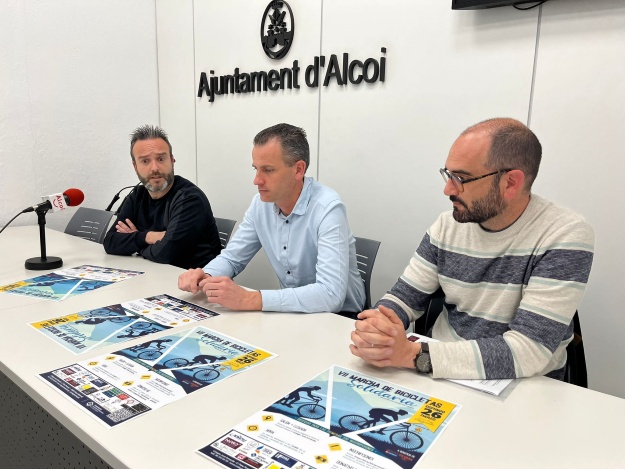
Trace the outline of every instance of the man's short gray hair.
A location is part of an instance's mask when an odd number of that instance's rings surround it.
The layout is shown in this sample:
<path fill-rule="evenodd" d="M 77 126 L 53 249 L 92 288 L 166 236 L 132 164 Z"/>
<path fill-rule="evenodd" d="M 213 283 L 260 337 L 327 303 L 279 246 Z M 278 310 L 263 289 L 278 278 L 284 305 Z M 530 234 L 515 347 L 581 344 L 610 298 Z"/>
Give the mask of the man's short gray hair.
<path fill-rule="evenodd" d="M 292 166 L 299 161 L 304 161 L 307 170 L 310 163 L 310 153 L 309 146 L 304 129 L 285 123 L 280 123 L 259 132 L 254 138 L 253 142 L 254 146 L 260 146 L 265 144 L 275 138 L 280 142 L 283 152 L 283 157 L 284 161 L 287 166 Z"/>
<path fill-rule="evenodd" d="M 157 126 L 146 124 L 135 129 L 130 136 L 130 152 L 132 160 L 134 161 L 134 157 L 132 152 L 135 144 L 138 141 L 157 139 L 161 139 L 165 141 L 169 148 L 170 156 L 173 156 L 172 146 L 169 140 L 166 132 L 161 128 Z"/>

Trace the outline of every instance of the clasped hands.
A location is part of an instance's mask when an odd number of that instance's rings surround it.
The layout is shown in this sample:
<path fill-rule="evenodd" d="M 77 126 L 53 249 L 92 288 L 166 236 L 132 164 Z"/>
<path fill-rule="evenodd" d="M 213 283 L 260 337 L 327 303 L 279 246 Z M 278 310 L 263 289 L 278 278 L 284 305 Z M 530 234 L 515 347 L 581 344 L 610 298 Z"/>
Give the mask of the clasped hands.
<path fill-rule="evenodd" d="M 262 297 L 259 291 L 248 290 L 236 284 L 231 278 L 226 276 L 214 277 L 207 274 L 200 268 L 191 269 L 179 276 L 178 283 L 178 288 L 195 294 L 202 290 L 206 294 L 208 301 L 215 303 L 234 310 L 248 310 L 257 311 L 262 309 Z"/>
<path fill-rule="evenodd" d="M 414 358 L 420 351 L 421 347 L 419 343 L 410 342 L 406 337 L 403 324 L 393 310 L 380 305 L 379 309 L 372 309 L 361 312 L 357 317 L 362 320 L 355 322 L 355 329 L 351 335 L 352 344 L 350 350 L 352 354 L 375 366 L 382 367 L 390 366 L 412 368 L 414 367 Z"/>

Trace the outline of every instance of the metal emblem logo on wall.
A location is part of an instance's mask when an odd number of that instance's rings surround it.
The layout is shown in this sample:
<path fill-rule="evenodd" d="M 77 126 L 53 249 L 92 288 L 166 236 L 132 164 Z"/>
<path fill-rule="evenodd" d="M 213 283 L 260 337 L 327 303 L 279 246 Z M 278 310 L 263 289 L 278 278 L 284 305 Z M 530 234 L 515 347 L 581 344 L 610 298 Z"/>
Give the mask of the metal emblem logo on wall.
<path fill-rule="evenodd" d="M 260 32 L 262 48 L 265 53 L 269 58 L 277 60 L 286 56 L 293 42 L 294 32 L 294 19 L 292 10 L 286 1 L 271 1 L 266 8 L 261 21 L 261 27 Z"/>

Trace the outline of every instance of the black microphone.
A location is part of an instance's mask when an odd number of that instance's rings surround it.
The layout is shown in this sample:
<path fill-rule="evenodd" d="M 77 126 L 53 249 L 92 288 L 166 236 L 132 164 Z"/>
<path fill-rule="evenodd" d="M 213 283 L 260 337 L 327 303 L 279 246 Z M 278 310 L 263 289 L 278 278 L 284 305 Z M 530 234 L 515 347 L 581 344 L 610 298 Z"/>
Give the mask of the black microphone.
<path fill-rule="evenodd" d="M 68 206 L 76 206 L 81 204 L 84 199 L 84 194 L 81 190 L 74 188 L 66 189 L 63 194 L 58 194 L 47 196 L 48 200 L 24 209 L 21 213 L 27 213 L 42 210 L 48 210 L 56 208 L 58 210 L 64 210 L 63 202 Z"/>
<path fill-rule="evenodd" d="M 126 189 L 130 188 L 134 188 L 136 186 L 132 185 L 134 186 L 128 186 L 123 188 L 119 191 L 115 195 L 112 200 L 106 208 L 105 211 L 111 211 L 112 208 L 115 203 L 119 200 L 121 192 Z"/>

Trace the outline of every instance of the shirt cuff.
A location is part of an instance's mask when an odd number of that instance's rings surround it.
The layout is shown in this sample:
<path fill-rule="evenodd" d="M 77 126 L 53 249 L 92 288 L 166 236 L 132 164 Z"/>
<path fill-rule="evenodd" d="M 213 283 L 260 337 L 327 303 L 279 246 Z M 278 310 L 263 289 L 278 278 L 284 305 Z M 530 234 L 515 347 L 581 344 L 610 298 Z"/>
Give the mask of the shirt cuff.
<path fill-rule="evenodd" d="M 262 301 L 262 311 L 282 311 L 281 293 L 280 290 L 260 290 Z"/>
<path fill-rule="evenodd" d="M 214 277 L 223 276 L 227 276 L 233 278 L 235 273 L 228 262 L 220 255 L 219 255 L 208 263 L 207 265 L 203 267 L 203 271 L 207 274 Z"/>
<path fill-rule="evenodd" d="M 139 251 L 145 248 L 149 245 L 146 241 L 147 233 L 147 231 L 140 232 L 138 231 L 136 232 L 135 233 L 135 237 L 134 241 L 136 246 Z"/>

